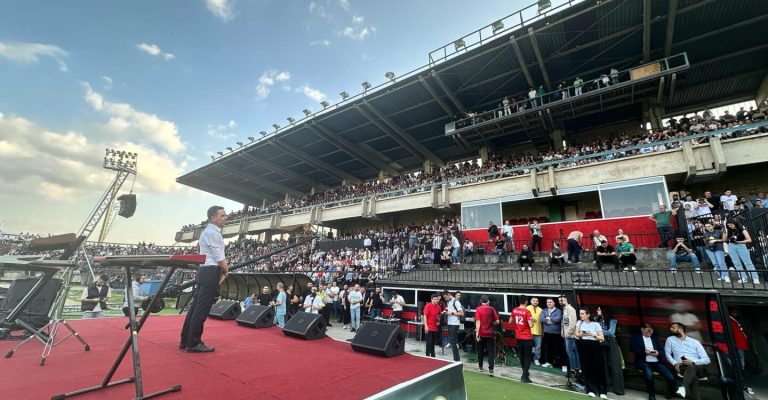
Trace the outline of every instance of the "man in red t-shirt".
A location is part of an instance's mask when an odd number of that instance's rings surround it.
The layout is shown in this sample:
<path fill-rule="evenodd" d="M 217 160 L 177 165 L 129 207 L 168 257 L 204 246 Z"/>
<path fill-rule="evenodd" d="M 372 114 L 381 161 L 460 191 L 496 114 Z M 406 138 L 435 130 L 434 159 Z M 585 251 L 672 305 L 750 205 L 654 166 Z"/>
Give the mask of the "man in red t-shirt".
<path fill-rule="evenodd" d="M 434 293 L 431 297 L 431 302 L 425 305 L 423 310 L 424 328 L 426 339 L 426 356 L 435 357 L 435 344 L 439 342 L 441 330 L 439 330 L 439 320 L 443 310 L 439 304 L 440 294 Z"/>
<path fill-rule="evenodd" d="M 731 330 L 733 334 L 735 343 L 739 358 L 739 365 L 742 370 L 745 368 L 745 354 L 749 349 L 749 344 L 746 336 L 741 326 L 741 325 L 737 319 L 739 315 L 738 309 L 734 308 L 730 308 L 729 313 L 731 326 Z"/>
<path fill-rule="evenodd" d="M 531 330 L 534 323 L 534 319 L 530 311 L 526 308 L 528 304 L 528 298 L 524 294 L 518 297 L 519 305 L 515 308 L 511 314 L 510 320 L 514 327 L 517 344 L 517 351 L 521 364 L 523 372 L 520 380 L 525 383 L 531 383 L 529 375 L 529 370 L 532 359 L 533 336 Z"/>
<path fill-rule="evenodd" d="M 495 339 L 495 326 L 499 325 L 499 316 L 495 309 L 489 305 L 489 297 L 484 294 L 481 298 L 481 305 L 476 308 L 475 313 L 475 319 L 476 339 L 478 342 L 478 352 L 479 369 L 483 371 L 483 365 L 484 353 L 487 353 L 489 365 L 489 375 L 494 377 L 495 353 L 496 348 Z"/>

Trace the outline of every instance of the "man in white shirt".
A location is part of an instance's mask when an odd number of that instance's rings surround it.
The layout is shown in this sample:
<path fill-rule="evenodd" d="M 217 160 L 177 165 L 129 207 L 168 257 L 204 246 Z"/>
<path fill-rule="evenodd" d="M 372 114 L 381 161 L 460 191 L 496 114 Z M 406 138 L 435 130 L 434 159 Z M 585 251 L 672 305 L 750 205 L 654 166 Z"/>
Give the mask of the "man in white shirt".
<path fill-rule="evenodd" d="M 723 210 L 733 211 L 734 210 L 734 206 L 738 198 L 737 196 L 732 194 L 731 190 L 726 190 L 725 192 L 720 198 L 723 208 Z"/>
<path fill-rule="evenodd" d="M 513 252 L 515 251 L 514 240 L 514 232 L 512 227 L 510 224 L 509 220 L 505 220 L 503 225 L 501 229 L 503 238 L 507 244 L 506 248 L 507 247 Z"/>
<path fill-rule="evenodd" d="M 305 298 L 303 303 L 304 311 L 308 313 L 317 314 L 323 309 L 324 305 L 322 298 L 317 294 L 317 288 L 313 286 L 310 290 L 310 294 Z"/>
<path fill-rule="evenodd" d="M 392 308 L 393 313 L 392 318 L 402 319 L 402 315 L 403 307 L 405 304 L 404 298 L 398 294 L 396 290 L 392 290 L 391 295 L 390 303 Z"/>
<path fill-rule="evenodd" d="M 455 264 L 461 263 L 460 262 L 459 254 L 461 249 L 461 244 L 458 239 L 454 234 L 451 234 L 451 252 L 452 262 Z"/>
<path fill-rule="evenodd" d="M 443 293 L 443 298 L 446 302 L 446 307 L 445 312 L 447 316 L 447 323 L 449 346 L 451 347 L 454 361 L 460 361 L 460 357 L 458 347 L 458 332 L 460 328 L 461 322 L 460 318 L 464 316 L 464 310 L 462 305 L 447 289 Z"/>
<path fill-rule="evenodd" d="M 683 375 L 683 385 L 678 388 L 677 394 L 684 398 L 689 394 L 691 399 L 700 400 L 698 378 L 706 376 L 706 366 L 711 362 L 700 342 L 686 335 L 686 329 L 685 325 L 676 322 L 671 324 L 670 331 L 673 336 L 668 337 L 665 343 L 664 350 L 667 361 L 672 365 L 678 373 Z"/>
<path fill-rule="evenodd" d="M 351 323 L 351 332 L 355 332 L 360 326 L 361 308 L 361 304 L 363 300 L 363 296 L 361 293 L 359 284 L 355 284 L 348 296 L 348 300 L 350 305 Z"/>
<path fill-rule="evenodd" d="M 474 246 L 472 241 L 471 241 L 467 238 L 466 240 L 465 238 L 464 249 L 464 262 L 469 262 L 466 260 L 471 260 L 471 258 L 473 254 L 473 250 Z"/>

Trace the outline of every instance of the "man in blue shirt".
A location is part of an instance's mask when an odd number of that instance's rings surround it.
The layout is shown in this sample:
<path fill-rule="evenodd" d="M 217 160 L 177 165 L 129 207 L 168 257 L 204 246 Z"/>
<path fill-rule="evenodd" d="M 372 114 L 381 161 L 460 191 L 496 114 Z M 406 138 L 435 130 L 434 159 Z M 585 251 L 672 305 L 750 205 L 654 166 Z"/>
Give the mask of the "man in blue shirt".
<path fill-rule="evenodd" d="M 228 276 L 228 263 L 225 256 L 223 239 L 221 230 L 225 223 L 227 216 L 223 208 L 219 206 L 212 206 L 207 210 L 208 224 L 202 233 L 198 242 L 200 253 L 206 256 L 205 263 L 199 267 L 196 275 L 197 289 L 184 321 L 179 348 L 184 349 L 189 353 L 201 353 L 215 351 L 213 347 L 206 346 L 202 341 L 203 327 L 219 289 L 219 284 Z"/>
<path fill-rule="evenodd" d="M 680 323 L 673 323 L 670 328 L 670 332 L 674 335 L 667 338 L 664 349 L 667 361 L 672 365 L 678 373 L 683 375 L 683 385 L 678 388 L 677 392 L 682 398 L 686 398 L 686 394 L 690 394 L 690 398 L 700 400 L 698 378 L 706 376 L 706 367 L 710 362 L 709 358 L 700 342 L 686 335 L 686 329 L 684 325 Z"/>
<path fill-rule="evenodd" d="M 278 294 L 272 303 L 275 308 L 275 314 L 274 321 L 279 327 L 283 328 L 285 325 L 286 305 L 287 299 L 283 283 L 279 282 L 277 285 Z"/>

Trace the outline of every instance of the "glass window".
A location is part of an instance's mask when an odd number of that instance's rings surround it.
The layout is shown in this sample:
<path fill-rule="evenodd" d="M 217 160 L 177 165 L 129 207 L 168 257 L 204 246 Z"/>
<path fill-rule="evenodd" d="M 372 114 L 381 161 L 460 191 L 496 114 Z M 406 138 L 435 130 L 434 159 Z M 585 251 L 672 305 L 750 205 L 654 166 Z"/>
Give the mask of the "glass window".
<path fill-rule="evenodd" d="M 605 189 L 601 188 L 600 192 L 603 215 L 606 218 L 637 216 L 650 215 L 657 210 L 660 204 L 664 203 L 669 207 L 666 203 L 667 195 L 665 186 L 663 182 L 645 184 Z"/>
<path fill-rule="evenodd" d="M 466 229 L 488 228 L 489 221 L 493 221 L 497 226 L 501 226 L 503 222 L 501 219 L 501 203 L 499 202 L 480 205 L 467 205 L 462 207 L 462 223 L 465 225 Z"/>

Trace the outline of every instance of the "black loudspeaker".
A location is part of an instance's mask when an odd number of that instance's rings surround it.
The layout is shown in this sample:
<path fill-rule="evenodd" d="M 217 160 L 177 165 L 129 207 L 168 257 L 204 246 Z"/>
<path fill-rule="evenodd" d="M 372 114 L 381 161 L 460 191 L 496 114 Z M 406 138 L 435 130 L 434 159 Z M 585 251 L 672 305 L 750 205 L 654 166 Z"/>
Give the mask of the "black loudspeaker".
<path fill-rule="evenodd" d="M 228 300 L 222 300 L 214 304 L 209 313 L 209 315 L 211 318 L 223 320 L 234 320 L 240 315 L 241 309 L 239 301 Z"/>
<path fill-rule="evenodd" d="M 391 357 L 404 354 L 405 350 L 405 334 L 397 324 L 392 324 L 373 322 L 367 322 L 358 329 L 351 344 L 354 351 L 367 353 L 385 357 Z"/>
<path fill-rule="evenodd" d="M 32 326 L 38 328 L 45 326 L 49 321 L 49 314 L 58 294 L 63 284 L 60 279 L 50 279 L 37 294 L 22 310 L 18 317 Z M 38 278 L 23 278 L 14 280 L 9 287 L 6 297 L 0 308 L 0 319 L 6 318 L 11 311 L 20 303 L 26 294 L 30 292 L 32 288 L 39 280 Z"/>
<path fill-rule="evenodd" d="M 533 190 L 532 188 L 532 193 L 533 197 L 538 197 L 539 194 L 538 189 L 534 188 Z"/>
<path fill-rule="evenodd" d="M 120 203 L 120 207 L 118 215 L 126 218 L 130 218 L 134 215 L 137 203 L 135 194 L 125 194 L 118 197 L 117 199 Z"/>
<path fill-rule="evenodd" d="M 266 306 L 256 305 L 251 305 L 242 312 L 236 321 L 239 325 L 254 328 L 263 328 L 272 327 L 275 314 L 274 308 Z"/>
<path fill-rule="evenodd" d="M 326 322 L 322 315 L 303 312 L 298 312 L 286 323 L 283 331 L 284 335 L 300 338 L 307 340 L 312 340 L 324 338 L 326 329 Z"/>

